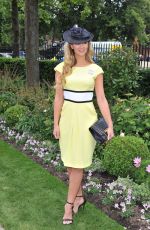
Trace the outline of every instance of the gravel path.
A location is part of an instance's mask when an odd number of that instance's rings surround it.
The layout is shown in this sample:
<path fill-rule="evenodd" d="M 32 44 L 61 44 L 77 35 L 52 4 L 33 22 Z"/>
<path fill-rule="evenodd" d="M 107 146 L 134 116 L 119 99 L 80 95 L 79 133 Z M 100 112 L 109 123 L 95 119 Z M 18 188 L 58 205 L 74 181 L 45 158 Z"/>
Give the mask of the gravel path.
<path fill-rule="evenodd" d="M 0 230 L 4 230 L 4 229 L 0 224 Z"/>

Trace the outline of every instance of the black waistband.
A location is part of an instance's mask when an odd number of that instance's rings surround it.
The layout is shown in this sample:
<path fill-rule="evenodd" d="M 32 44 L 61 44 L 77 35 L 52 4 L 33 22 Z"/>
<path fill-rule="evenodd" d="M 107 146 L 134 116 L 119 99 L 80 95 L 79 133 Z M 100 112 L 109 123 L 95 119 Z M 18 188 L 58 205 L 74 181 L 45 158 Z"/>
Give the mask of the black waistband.
<path fill-rule="evenodd" d="M 68 99 L 64 99 L 64 100 L 76 103 L 82 103 L 93 102 L 93 100 L 85 101 L 76 101 Z"/>
<path fill-rule="evenodd" d="M 93 90 L 89 91 L 78 91 L 74 90 L 62 89 L 65 91 L 74 92 L 79 93 L 83 93 L 88 92 L 86 93 L 91 92 L 95 92 Z"/>

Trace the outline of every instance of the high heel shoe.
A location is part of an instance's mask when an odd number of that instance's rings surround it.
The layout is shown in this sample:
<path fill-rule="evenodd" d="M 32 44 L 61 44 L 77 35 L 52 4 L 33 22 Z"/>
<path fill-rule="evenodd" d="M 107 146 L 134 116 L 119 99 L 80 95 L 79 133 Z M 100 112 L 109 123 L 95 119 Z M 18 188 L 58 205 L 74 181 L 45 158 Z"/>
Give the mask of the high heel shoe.
<path fill-rule="evenodd" d="M 85 197 L 82 195 L 78 196 L 75 197 L 83 197 L 84 198 L 84 202 L 78 206 L 77 210 L 75 210 L 73 209 L 74 214 L 77 214 L 80 208 L 81 210 L 81 208 L 84 209 L 85 207 L 86 202 L 87 202 Z"/>
<path fill-rule="evenodd" d="M 65 225 L 72 224 L 73 223 L 73 219 L 69 218 L 63 218 L 63 224 Z M 67 201 L 66 204 L 70 204 L 72 207 L 72 212 L 73 210 L 73 203 L 71 203 Z"/>

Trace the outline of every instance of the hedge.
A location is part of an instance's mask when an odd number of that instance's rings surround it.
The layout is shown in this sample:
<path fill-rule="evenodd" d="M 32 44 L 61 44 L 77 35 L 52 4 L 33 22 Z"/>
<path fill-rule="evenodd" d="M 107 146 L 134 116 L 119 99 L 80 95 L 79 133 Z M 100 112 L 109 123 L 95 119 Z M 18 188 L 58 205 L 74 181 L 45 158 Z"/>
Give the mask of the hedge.
<path fill-rule="evenodd" d="M 5 71 L 9 71 L 11 74 L 13 73 L 20 76 L 24 76 L 25 78 L 25 70 L 26 72 L 25 63 L 25 59 L 19 58 L 0 58 L 0 70 L 1 72 Z M 54 82 L 54 67 L 60 62 L 56 61 L 44 60 L 40 60 L 39 63 L 40 74 L 40 78 L 41 80 L 45 80 L 50 82 Z"/>
<path fill-rule="evenodd" d="M 19 58 L 2 58 L 1 56 L 0 61 L 0 71 L 2 72 L 6 70 L 10 71 L 11 74 L 14 74 L 13 73 L 20 76 L 24 76 L 25 78 L 25 59 Z M 60 61 L 45 60 L 41 60 L 39 61 L 40 75 L 40 79 L 43 80 L 43 79 L 47 81 L 52 82 L 54 81 L 54 68 L 59 62 Z M 149 94 L 150 76 L 150 68 L 148 69 L 141 69 L 139 70 L 139 74 L 141 77 L 141 79 L 137 82 L 139 83 L 139 87 L 135 90 L 138 95 L 144 96 L 148 96 Z M 102 64 L 101 62 L 100 64 Z"/>

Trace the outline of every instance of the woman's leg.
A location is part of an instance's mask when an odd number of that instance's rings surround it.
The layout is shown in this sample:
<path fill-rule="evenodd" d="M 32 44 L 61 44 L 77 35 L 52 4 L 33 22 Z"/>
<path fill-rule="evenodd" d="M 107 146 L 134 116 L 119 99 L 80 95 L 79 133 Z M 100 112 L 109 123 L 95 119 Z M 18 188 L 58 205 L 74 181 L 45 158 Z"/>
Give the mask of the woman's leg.
<path fill-rule="evenodd" d="M 82 182 L 82 180 L 78 191 L 77 196 L 78 196 L 80 197 L 76 197 L 74 203 L 74 208 L 73 209 L 75 213 L 78 211 L 78 207 L 84 202 L 85 198 L 83 197 Z M 72 170 L 72 169 L 73 168 L 69 167 L 67 168 L 68 174 L 69 178 Z"/>
<path fill-rule="evenodd" d="M 71 168 L 66 169 L 69 171 L 69 186 L 67 200 L 70 203 L 74 203 L 75 199 L 81 185 L 81 183 L 83 176 L 83 169 Z M 72 219 L 72 206 L 70 204 L 66 203 L 65 207 L 65 211 L 63 219 Z M 66 223 L 69 221 L 65 221 Z"/>
<path fill-rule="evenodd" d="M 77 196 L 82 196 L 83 195 L 82 186 L 82 180 L 78 191 Z M 68 174 L 69 178 L 72 170 L 72 169 L 73 168 L 69 167 L 67 168 Z"/>

